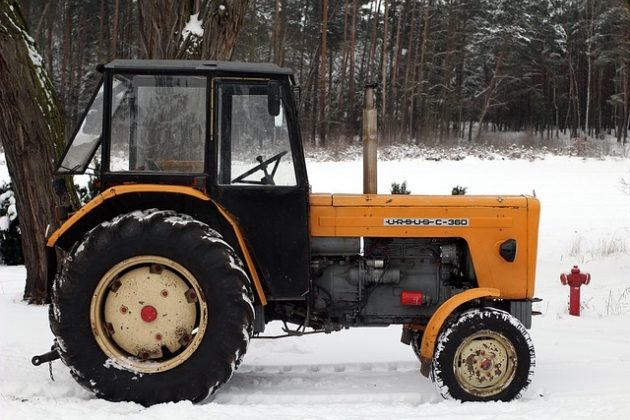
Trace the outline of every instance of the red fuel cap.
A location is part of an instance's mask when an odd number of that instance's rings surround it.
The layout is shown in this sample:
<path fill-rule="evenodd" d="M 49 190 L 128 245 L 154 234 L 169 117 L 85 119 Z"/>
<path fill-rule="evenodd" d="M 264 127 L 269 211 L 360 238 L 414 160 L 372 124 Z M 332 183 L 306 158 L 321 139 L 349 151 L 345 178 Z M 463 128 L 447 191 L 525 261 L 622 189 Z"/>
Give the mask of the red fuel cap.
<path fill-rule="evenodd" d="M 142 307 L 141 314 L 141 318 L 146 322 L 150 322 L 154 321 L 157 317 L 157 311 L 153 306 L 149 305 Z"/>

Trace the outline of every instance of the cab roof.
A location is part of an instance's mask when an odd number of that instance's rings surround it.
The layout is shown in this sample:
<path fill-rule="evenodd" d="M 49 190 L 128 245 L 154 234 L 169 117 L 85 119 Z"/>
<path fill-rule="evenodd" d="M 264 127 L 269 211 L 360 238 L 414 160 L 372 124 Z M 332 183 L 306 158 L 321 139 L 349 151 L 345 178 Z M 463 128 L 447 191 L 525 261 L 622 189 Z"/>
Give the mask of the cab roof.
<path fill-rule="evenodd" d="M 145 71 L 191 72 L 216 72 L 221 73 L 278 75 L 293 76 L 291 69 L 282 67 L 271 63 L 250 63 L 227 61 L 197 60 L 141 60 L 117 59 L 105 65 L 105 69 L 110 69 L 116 71 L 130 71 L 132 72 Z"/>

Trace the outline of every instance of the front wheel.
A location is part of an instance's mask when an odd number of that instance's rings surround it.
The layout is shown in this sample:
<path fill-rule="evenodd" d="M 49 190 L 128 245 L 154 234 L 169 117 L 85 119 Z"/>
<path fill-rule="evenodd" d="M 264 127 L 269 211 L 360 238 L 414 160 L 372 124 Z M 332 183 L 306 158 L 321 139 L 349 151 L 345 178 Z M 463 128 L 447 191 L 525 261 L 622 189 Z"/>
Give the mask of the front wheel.
<path fill-rule="evenodd" d="M 493 308 L 482 308 L 465 311 L 451 324 L 444 329 L 438 338 L 431 371 L 431 378 L 437 386 L 442 396 L 463 401 L 508 401 L 520 398 L 531 381 L 535 364 L 535 355 L 532 342 L 526 329 L 515 317 L 504 311 Z"/>
<path fill-rule="evenodd" d="M 54 285 L 50 320 L 60 356 L 78 382 L 101 397 L 113 401 L 134 401 L 145 405 L 182 400 L 200 401 L 214 392 L 229 379 L 240 363 L 252 334 L 253 319 L 252 294 L 248 279 L 236 254 L 220 235 L 206 225 L 185 215 L 168 211 L 148 210 L 126 214 L 93 228 L 71 251 Z"/>

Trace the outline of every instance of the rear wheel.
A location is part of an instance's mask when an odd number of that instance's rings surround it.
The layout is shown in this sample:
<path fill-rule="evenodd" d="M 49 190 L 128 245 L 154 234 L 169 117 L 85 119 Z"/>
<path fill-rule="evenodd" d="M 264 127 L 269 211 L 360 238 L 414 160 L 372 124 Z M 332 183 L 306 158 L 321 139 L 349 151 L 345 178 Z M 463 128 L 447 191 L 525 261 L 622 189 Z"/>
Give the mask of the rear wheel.
<path fill-rule="evenodd" d="M 54 286 L 50 321 L 60 355 L 77 381 L 100 397 L 115 401 L 130 400 L 146 405 L 169 401 L 187 400 L 200 401 L 214 392 L 229 379 L 240 363 L 252 334 L 253 317 L 252 296 L 248 278 L 232 248 L 213 230 L 206 225 L 187 216 L 166 211 L 150 210 L 126 214 L 94 228 L 71 251 Z"/>
<path fill-rule="evenodd" d="M 465 401 L 487 401 L 498 400 L 507 401 L 520 398 L 531 381 L 535 364 L 535 355 L 532 342 L 525 328 L 515 317 L 504 311 L 493 308 L 472 309 L 463 313 L 439 335 L 430 375 L 444 397 Z"/>

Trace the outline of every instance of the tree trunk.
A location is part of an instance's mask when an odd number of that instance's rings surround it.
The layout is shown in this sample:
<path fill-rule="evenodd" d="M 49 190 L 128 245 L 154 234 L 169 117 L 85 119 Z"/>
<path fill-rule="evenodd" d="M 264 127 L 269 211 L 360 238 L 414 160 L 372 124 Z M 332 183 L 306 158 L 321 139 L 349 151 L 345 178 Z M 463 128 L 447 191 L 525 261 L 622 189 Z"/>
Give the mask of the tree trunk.
<path fill-rule="evenodd" d="M 229 2 L 223 2 L 208 0 L 192 3 L 173 0 L 138 0 L 137 4 L 138 22 L 141 49 L 140 54 L 143 58 L 164 59 L 201 59 L 230 60 L 240 31 L 247 6 L 249 0 L 237 0 Z M 194 35 L 187 35 L 182 32 L 188 22 L 191 14 L 197 10 L 204 29 L 201 39 Z"/>
<path fill-rule="evenodd" d="M 100 0 L 100 15 L 99 20 L 98 43 L 97 55 L 100 63 L 105 61 L 105 53 L 104 49 L 105 41 L 105 22 L 107 17 L 106 12 L 107 8 L 106 7 L 106 0 Z"/>
<path fill-rule="evenodd" d="M 115 0 L 114 7 L 114 15 L 112 23 L 111 41 L 110 56 L 112 58 L 117 58 L 117 38 L 119 30 L 119 20 L 120 0 Z"/>
<path fill-rule="evenodd" d="M 452 10 L 452 3 L 448 7 L 446 49 L 443 68 L 442 69 L 442 83 L 440 103 L 437 125 L 439 128 L 439 140 L 441 144 L 444 140 L 444 136 L 449 134 L 451 106 L 451 96 L 450 81 L 452 77 L 452 67 L 451 60 L 454 52 L 453 50 L 456 22 L 456 12 Z"/>
<path fill-rule="evenodd" d="M 416 49 L 414 45 L 416 42 L 415 38 L 416 22 L 416 11 L 417 7 L 415 1 L 413 1 L 409 34 L 407 45 L 407 56 L 405 73 L 403 85 L 402 111 L 401 124 L 402 134 L 411 137 L 411 130 L 407 129 L 408 125 L 407 122 L 410 118 L 411 108 L 408 102 L 412 88 L 410 85 L 410 80 L 413 80 L 414 75 L 410 76 L 411 72 L 415 67 L 415 55 L 414 53 Z"/>
<path fill-rule="evenodd" d="M 52 85 L 42 65 L 41 58 L 35 49 L 32 39 L 28 35 L 17 0 L 0 0 L 0 115 L 0 136 L 13 186 L 20 222 L 22 246 L 27 274 L 24 299 L 33 303 L 43 303 L 47 296 L 47 262 L 45 250 L 45 237 L 48 224 L 54 229 L 59 223 L 54 217 L 52 209 L 58 203 L 50 182 L 54 169 L 53 165 L 58 151 L 63 147 L 63 120 Z"/>
<path fill-rule="evenodd" d="M 618 138 L 620 141 L 623 136 L 623 144 L 626 144 L 627 140 L 627 135 L 629 111 L 629 85 L 630 85 L 628 68 L 626 63 L 624 63 L 622 74 L 623 105 L 622 110 L 622 117 L 619 126 L 619 133 Z"/>
<path fill-rule="evenodd" d="M 430 25 L 431 25 L 432 6 L 432 0 L 428 0 L 424 8 L 423 25 L 423 31 L 422 40 L 420 48 L 417 82 L 412 90 L 410 109 L 410 132 L 414 134 L 413 129 L 414 116 L 413 112 L 414 106 L 414 102 L 419 98 L 421 106 L 418 117 L 419 121 L 418 134 L 416 138 L 416 144 L 419 144 L 423 137 L 424 122 L 427 118 L 424 108 L 422 106 L 422 98 L 425 81 L 424 78 L 425 78 L 424 74 Z"/>
<path fill-rule="evenodd" d="M 281 7 L 280 0 L 274 0 L 274 15 L 272 28 L 271 45 L 271 56 L 270 60 L 277 64 L 278 64 L 279 48 L 279 39 L 281 30 L 280 17 L 280 13 Z"/>
<path fill-rule="evenodd" d="M 410 0 L 406 0 L 405 3 L 400 5 L 401 10 L 394 8 L 397 18 L 395 41 L 393 50 L 390 76 L 389 99 L 389 104 L 387 108 L 389 109 L 391 120 L 396 120 L 396 127 L 399 121 L 399 116 L 396 111 L 398 108 L 398 95 L 399 75 L 401 40 L 401 23 L 406 13 L 409 1 Z M 389 130 L 390 141 L 392 141 L 399 138 L 400 130 L 398 129 L 394 133 L 391 124 Z"/>
<path fill-rule="evenodd" d="M 352 139 L 354 133 L 353 130 L 355 126 L 356 117 L 355 108 L 355 99 L 356 95 L 355 88 L 355 69 L 356 43 L 357 21 L 357 0 L 353 0 L 352 9 L 352 13 L 350 57 L 348 92 L 349 102 L 348 107 L 349 109 L 348 118 L 350 130 L 350 138 Z"/>
<path fill-rule="evenodd" d="M 590 114 L 591 96 L 592 62 L 592 37 L 594 32 L 595 20 L 595 1 L 589 0 L 586 6 L 589 22 L 587 26 L 586 53 L 587 64 L 586 99 L 585 121 L 584 128 L 584 133 L 587 138 L 590 134 Z"/>
<path fill-rule="evenodd" d="M 369 55 L 367 61 L 367 76 L 366 80 L 370 82 L 377 81 L 377 77 L 378 73 L 374 68 L 374 59 L 376 51 L 378 23 L 378 18 L 380 14 L 381 4 L 382 0 L 378 0 L 378 3 L 376 3 L 374 10 L 371 16 L 372 21 L 371 26 L 370 32 L 369 51 Z"/>
<path fill-rule="evenodd" d="M 381 115 L 382 135 L 381 142 L 389 143 L 389 128 L 387 103 L 388 99 L 387 94 L 387 61 L 389 30 L 389 4 L 388 0 L 384 0 L 384 23 L 382 39 L 383 39 L 381 58 Z"/>
<path fill-rule="evenodd" d="M 503 57 L 505 51 L 501 50 L 496 57 L 496 61 L 494 71 L 489 82 L 484 95 L 484 99 L 479 119 L 476 139 L 480 140 L 483 129 L 483 124 L 487 113 L 490 106 L 491 101 L 493 97 L 497 79 L 498 79 Z"/>
<path fill-rule="evenodd" d="M 349 0 L 344 0 L 343 38 L 342 49 L 342 56 L 341 61 L 339 83 L 337 104 L 337 108 L 341 116 L 340 121 L 341 125 L 345 120 L 345 116 L 346 110 L 344 109 L 346 92 L 345 85 L 346 87 L 346 78 L 350 49 L 348 30 L 348 23 L 350 11 Z M 346 130 L 342 130 L 344 135 Z"/>
<path fill-rule="evenodd" d="M 273 63 L 283 66 L 285 61 L 284 44 L 286 34 L 287 26 L 288 0 L 275 0 L 275 4 L 274 19 L 272 35 L 272 43 Z"/>
<path fill-rule="evenodd" d="M 209 13 L 204 20 L 204 31 L 202 47 L 201 59 L 228 60 L 232 58 L 233 53 L 248 5 L 248 0 L 234 0 L 229 2 L 210 1 L 208 8 Z"/>
<path fill-rule="evenodd" d="M 326 81 L 327 49 L 328 16 L 328 0 L 323 0 L 321 4 L 321 40 L 320 59 L 319 82 L 319 126 L 320 146 L 325 147 L 326 143 Z"/>
<path fill-rule="evenodd" d="M 186 2 L 180 3 L 174 0 L 162 0 L 156 1 L 138 0 L 137 5 L 142 57 L 152 59 L 165 59 L 184 58 L 187 53 L 198 56 L 200 50 L 189 48 L 190 38 L 183 39 L 182 31 L 190 16 L 190 4 Z"/>

